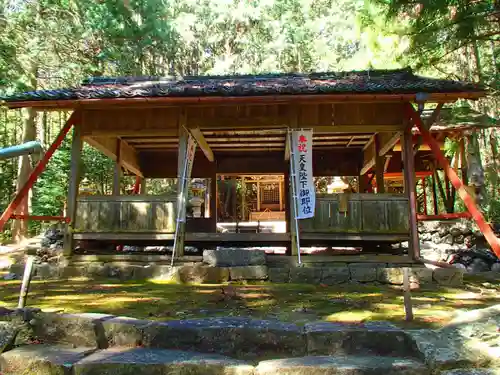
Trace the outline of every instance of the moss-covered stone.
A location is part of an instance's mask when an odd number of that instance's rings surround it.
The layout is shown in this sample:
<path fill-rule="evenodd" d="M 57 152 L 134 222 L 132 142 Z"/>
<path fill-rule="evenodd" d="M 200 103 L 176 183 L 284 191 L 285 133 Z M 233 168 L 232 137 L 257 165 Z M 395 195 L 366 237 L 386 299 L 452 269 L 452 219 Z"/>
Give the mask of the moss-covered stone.
<path fill-rule="evenodd" d="M 86 355 L 93 351 L 88 348 L 74 348 L 57 346 L 41 345 L 29 345 L 19 347 L 4 353 L 0 357 L 0 367 L 5 374 L 21 375 L 70 375 L 73 364 L 80 360 Z"/>

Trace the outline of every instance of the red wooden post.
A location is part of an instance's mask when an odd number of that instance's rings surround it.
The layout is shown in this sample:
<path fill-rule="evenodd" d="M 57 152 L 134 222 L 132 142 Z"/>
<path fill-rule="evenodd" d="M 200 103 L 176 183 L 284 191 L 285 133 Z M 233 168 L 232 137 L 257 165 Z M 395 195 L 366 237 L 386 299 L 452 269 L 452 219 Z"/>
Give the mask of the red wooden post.
<path fill-rule="evenodd" d="M 28 215 L 12 214 L 10 218 L 10 219 L 21 220 L 28 220 L 49 221 L 62 221 L 67 223 L 71 222 L 69 217 L 61 216 L 54 216 L 34 215 Z"/>
<path fill-rule="evenodd" d="M 139 194 L 141 185 L 141 178 L 140 176 L 136 176 L 136 180 L 132 191 L 132 194 L 137 195 L 135 194 Z"/>
<path fill-rule="evenodd" d="M 494 252 L 500 258 L 500 242 L 493 232 L 492 228 L 488 224 L 476 204 L 473 198 L 467 191 L 464 184 L 458 176 L 456 172 L 450 165 L 440 148 L 436 140 L 432 137 L 430 133 L 425 127 L 419 115 L 410 103 L 407 104 L 407 112 L 409 117 L 418 128 L 425 141 L 429 146 L 434 156 L 445 172 L 453 186 L 459 194 L 465 205 Z"/>
<path fill-rule="evenodd" d="M 34 168 L 25 184 L 19 191 L 0 217 L 0 232 L 2 231 L 6 223 L 19 205 L 27 195 L 29 191 L 33 186 L 39 176 L 44 170 L 48 162 L 51 158 L 56 150 L 61 144 L 67 134 L 76 121 L 76 111 L 72 114 L 56 138 L 35 168 Z"/>

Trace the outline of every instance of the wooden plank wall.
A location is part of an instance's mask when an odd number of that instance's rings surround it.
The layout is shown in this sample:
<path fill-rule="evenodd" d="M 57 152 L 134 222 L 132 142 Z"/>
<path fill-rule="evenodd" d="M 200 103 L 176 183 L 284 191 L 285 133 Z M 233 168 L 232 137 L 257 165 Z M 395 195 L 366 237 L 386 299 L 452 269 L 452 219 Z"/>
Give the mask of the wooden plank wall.
<path fill-rule="evenodd" d="M 339 212 L 339 199 L 341 195 L 337 194 L 327 194 L 317 196 L 316 211 L 314 218 L 299 221 L 302 232 L 326 233 L 351 233 L 394 234 L 409 234 L 409 205 L 408 200 L 404 195 L 386 194 L 349 194 L 348 201 L 348 209 L 346 213 Z"/>
<path fill-rule="evenodd" d="M 81 232 L 144 232 L 148 231 L 170 233 L 175 232 L 175 196 L 96 196 L 80 197 L 77 202 L 77 211 L 75 223 L 75 230 Z M 115 212 L 119 212 L 117 220 L 112 219 Z"/>

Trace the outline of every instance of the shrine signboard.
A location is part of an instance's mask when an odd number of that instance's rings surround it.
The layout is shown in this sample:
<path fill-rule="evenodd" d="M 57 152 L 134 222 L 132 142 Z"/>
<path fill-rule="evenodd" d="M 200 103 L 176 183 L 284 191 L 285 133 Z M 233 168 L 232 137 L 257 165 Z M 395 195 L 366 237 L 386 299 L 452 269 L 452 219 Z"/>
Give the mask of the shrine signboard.
<path fill-rule="evenodd" d="M 293 162 L 293 167 L 292 174 L 294 175 L 297 200 L 297 206 L 296 219 L 305 219 L 313 217 L 315 212 L 315 188 L 313 178 L 312 160 L 313 130 L 293 130 L 291 136 L 291 142 Z"/>

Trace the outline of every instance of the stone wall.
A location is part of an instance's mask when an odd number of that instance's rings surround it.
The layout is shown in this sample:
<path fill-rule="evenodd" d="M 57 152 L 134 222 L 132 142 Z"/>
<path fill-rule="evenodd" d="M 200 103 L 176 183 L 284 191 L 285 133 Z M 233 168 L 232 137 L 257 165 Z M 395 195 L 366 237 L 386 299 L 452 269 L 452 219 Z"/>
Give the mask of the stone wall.
<path fill-rule="evenodd" d="M 470 273 L 488 272 L 489 271 L 500 272 L 500 261 L 489 248 L 482 234 L 470 220 L 460 219 L 462 220 L 444 221 L 427 221 L 419 223 L 419 233 L 421 252 L 422 257 L 429 260 L 453 263 L 458 267 L 463 269 Z"/>
<path fill-rule="evenodd" d="M 259 250 L 235 250 L 206 250 L 198 262 L 192 261 L 177 262 L 173 267 L 161 257 L 161 262 L 155 261 L 153 256 L 145 257 L 145 262 L 131 261 L 119 261 L 119 255 L 108 261 L 89 261 L 96 258 L 89 257 L 87 262 L 75 262 L 67 264 L 40 263 L 35 266 L 34 279 L 56 279 L 72 277 L 105 278 L 114 278 L 122 280 L 143 279 L 152 279 L 183 283 L 216 283 L 250 281 L 269 281 L 275 283 L 300 283 L 332 285 L 348 283 L 362 283 L 403 285 L 403 267 L 410 267 L 410 281 L 413 288 L 430 284 L 453 285 L 461 285 L 463 281 L 463 271 L 458 269 L 430 269 L 418 264 L 364 263 L 314 262 L 309 264 L 306 258 L 300 267 L 294 262 L 279 263 L 268 262 L 265 253 Z M 22 269 L 19 268 L 17 278 L 22 277 Z M 184 257 L 188 259 L 197 257 Z"/>
<path fill-rule="evenodd" d="M 494 306 L 486 309 L 467 312 L 465 316 L 459 316 L 447 326 L 436 330 L 426 329 L 406 330 L 384 321 L 349 323 L 319 321 L 307 323 L 303 326 L 275 320 L 263 320 L 241 317 L 219 317 L 199 319 L 160 321 L 141 320 L 104 314 L 62 314 L 28 310 L 7 311 L 0 319 L 0 344 L 8 343 L 0 347 L 0 367 L 3 372 L 14 375 L 29 374 L 47 375 L 58 374 L 128 374 L 147 375 L 151 374 L 236 375 L 323 374 L 367 375 L 372 374 L 454 375 L 461 374 L 498 374 L 500 333 L 497 328 L 500 323 L 500 306 Z"/>

